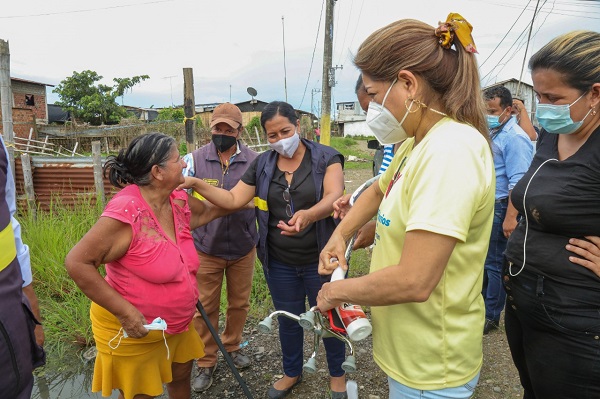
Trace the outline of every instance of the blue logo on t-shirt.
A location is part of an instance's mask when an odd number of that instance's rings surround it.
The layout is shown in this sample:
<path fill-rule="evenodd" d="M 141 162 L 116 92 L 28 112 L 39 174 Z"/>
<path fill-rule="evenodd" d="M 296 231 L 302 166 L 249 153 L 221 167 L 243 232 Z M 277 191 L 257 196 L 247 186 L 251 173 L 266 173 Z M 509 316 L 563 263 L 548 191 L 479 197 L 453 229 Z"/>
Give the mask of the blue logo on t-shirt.
<path fill-rule="evenodd" d="M 377 218 L 378 222 L 383 225 L 387 227 L 389 227 L 390 223 L 390 219 L 385 218 L 385 215 L 381 214 L 378 210 Z"/>

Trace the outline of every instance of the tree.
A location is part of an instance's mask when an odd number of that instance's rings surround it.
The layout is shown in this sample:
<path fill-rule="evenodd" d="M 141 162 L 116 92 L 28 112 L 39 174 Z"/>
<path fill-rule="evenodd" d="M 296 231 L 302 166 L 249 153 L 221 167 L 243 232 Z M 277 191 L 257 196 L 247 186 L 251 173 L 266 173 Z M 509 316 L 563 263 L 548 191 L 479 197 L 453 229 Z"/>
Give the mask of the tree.
<path fill-rule="evenodd" d="M 157 120 L 164 121 L 174 121 L 180 123 L 184 121 L 185 114 L 183 108 L 166 107 L 158 111 L 158 115 Z"/>
<path fill-rule="evenodd" d="M 128 116 L 126 110 L 116 102 L 116 97 L 123 97 L 126 92 L 131 90 L 133 86 L 149 78 L 149 75 L 141 75 L 128 78 L 113 78 L 114 86 L 110 86 L 97 83 L 104 78 L 94 71 L 87 70 L 80 72 L 73 72 L 72 76 L 63 80 L 53 91 L 58 94 L 60 100 L 56 104 L 69 111 L 74 121 L 80 120 L 94 125 L 118 123 L 122 117 Z"/>

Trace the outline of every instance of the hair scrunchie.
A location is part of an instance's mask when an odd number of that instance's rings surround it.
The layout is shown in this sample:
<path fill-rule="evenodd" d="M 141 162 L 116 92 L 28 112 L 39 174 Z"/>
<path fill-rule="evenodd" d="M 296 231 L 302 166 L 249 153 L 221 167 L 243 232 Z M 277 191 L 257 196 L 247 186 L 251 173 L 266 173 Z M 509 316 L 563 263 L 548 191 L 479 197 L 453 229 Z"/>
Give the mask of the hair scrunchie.
<path fill-rule="evenodd" d="M 478 53 L 473 39 L 471 33 L 473 29 L 472 25 L 458 13 L 450 13 L 445 22 L 439 22 L 439 26 L 435 30 L 435 34 L 439 39 L 439 43 L 443 48 L 448 49 L 453 45 L 455 36 L 457 37 L 460 43 L 465 49 L 467 52 L 474 53 Z"/>

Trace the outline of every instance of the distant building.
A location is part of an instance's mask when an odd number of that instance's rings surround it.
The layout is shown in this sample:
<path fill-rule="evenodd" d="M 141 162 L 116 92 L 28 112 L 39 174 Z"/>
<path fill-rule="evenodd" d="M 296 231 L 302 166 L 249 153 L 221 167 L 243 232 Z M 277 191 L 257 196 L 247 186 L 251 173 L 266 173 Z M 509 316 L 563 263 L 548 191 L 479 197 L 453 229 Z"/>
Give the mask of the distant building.
<path fill-rule="evenodd" d="M 32 127 L 34 130 L 34 139 L 36 131 L 36 125 L 44 124 L 48 124 L 48 111 L 46 91 L 47 86 L 53 87 L 54 85 L 17 78 L 11 77 L 12 105 L 12 117 L 14 125 L 13 129 L 17 137 L 27 138 Z M 0 123 L 0 132 L 2 131 L 2 127 Z M 2 116 L 0 111 L 0 121 Z"/>
<path fill-rule="evenodd" d="M 247 126 L 254 117 L 260 118 L 262 112 L 268 103 L 257 99 L 256 99 L 246 101 L 237 103 L 234 104 L 239 108 L 242 113 L 242 122 L 243 126 Z M 208 127 L 210 123 L 210 120 L 213 110 L 222 103 L 210 103 L 206 104 L 195 104 L 195 113 L 201 117 L 202 125 Z M 296 110 L 299 117 L 308 116 L 312 121 L 316 121 L 317 119 L 315 115 L 301 110 Z"/>
<path fill-rule="evenodd" d="M 148 122 L 154 121 L 158 116 L 158 109 L 150 108 L 145 108 L 130 106 L 123 106 L 127 111 L 130 114 L 143 121 Z"/>
<path fill-rule="evenodd" d="M 336 121 L 339 127 L 339 134 L 344 137 L 349 136 L 372 136 L 372 134 L 366 123 L 366 113 L 362 110 L 358 101 L 352 101 L 350 102 L 342 102 L 336 103 L 337 116 Z"/>
<path fill-rule="evenodd" d="M 48 124 L 65 124 L 66 122 L 71 120 L 70 112 L 64 109 L 60 106 L 55 104 L 48 104 Z"/>

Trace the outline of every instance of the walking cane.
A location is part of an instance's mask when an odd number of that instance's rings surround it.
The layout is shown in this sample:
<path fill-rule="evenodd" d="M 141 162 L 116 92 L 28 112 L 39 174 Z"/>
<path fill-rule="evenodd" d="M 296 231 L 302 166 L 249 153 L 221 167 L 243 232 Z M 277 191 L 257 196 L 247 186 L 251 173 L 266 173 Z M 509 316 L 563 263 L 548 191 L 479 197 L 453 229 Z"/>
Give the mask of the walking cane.
<path fill-rule="evenodd" d="M 247 385 L 244 380 L 235 366 L 231 357 L 225 348 L 217 332 L 212 325 L 199 299 L 196 306 L 207 326 L 211 334 L 218 346 L 223 356 L 237 381 L 248 399 L 254 399 Z"/>

